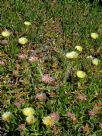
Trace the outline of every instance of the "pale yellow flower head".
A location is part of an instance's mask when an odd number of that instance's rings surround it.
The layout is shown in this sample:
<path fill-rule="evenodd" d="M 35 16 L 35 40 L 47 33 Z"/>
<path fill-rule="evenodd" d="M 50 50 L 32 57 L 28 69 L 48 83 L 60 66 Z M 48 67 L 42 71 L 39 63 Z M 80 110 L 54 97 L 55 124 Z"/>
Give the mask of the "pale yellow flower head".
<path fill-rule="evenodd" d="M 83 50 L 82 46 L 75 46 L 75 49 L 81 52 Z"/>
<path fill-rule="evenodd" d="M 35 112 L 35 110 L 31 107 L 26 107 L 28 108 L 24 108 L 23 111 L 22 111 L 25 116 L 29 116 L 34 114 Z"/>
<path fill-rule="evenodd" d="M 4 37 L 8 37 L 12 34 L 8 31 L 6 30 L 4 31 L 0 34 Z"/>
<path fill-rule="evenodd" d="M 85 58 L 92 60 L 93 58 L 93 56 L 91 55 L 89 56 L 88 56 Z"/>
<path fill-rule="evenodd" d="M 24 37 L 19 38 L 19 42 L 18 40 L 19 44 L 24 45 L 28 43 L 28 39 Z"/>
<path fill-rule="evenodd" d="M 12 113 L 10 112 L 5 112 L 2 116 L 2 120 L 5 121 L 10 122 L 10 121 L 12 118 Z"/>
<path fill-rule="evenodd" d="M 27 26 L 31 26 L 31 22 L 27 21 L 26 21 L 23 23 Z"/>
<path fill-rule="evenodd" d="M 96 33 L 91 33 L 91 38 L 93 39 L 97 39 L 98 38 L 98 34 Z"/>
<path fill-rule="evenodd" d="M 31 116 L 26 117 L 26 120 L 27 124 L 31 125 L 35 123 L 36 120 L 34 116 L 33 115 L 29 115 Z"/>
<path fill-rule="evenodd" d="M 66 57 L 70 59 L 74 59 L 78 57 L 78 53 L 74 51 L 70 52 L 69 51 L 66 55 Z"/>
<path fill-rule="evenodd" d="M 99 63 L 99 59 L 95 58 L 92 59 L 92 64 L 97 66 Z"/>
<path fill-rule="evenodd" d="M 85 72 L 80 70 L 81 71 L 77 71 L 77 77 L 81 78 L 85 78 L 86 77 L 86 73 Z"/>
<path fill-rule="evenodd" d="M 43 119 L 43 124 L 47 125 L 45 126 L 50 126 L 50 128 L 53 124 L 54 126 L 54 120 L 49 116 L 45 117 Z"/>

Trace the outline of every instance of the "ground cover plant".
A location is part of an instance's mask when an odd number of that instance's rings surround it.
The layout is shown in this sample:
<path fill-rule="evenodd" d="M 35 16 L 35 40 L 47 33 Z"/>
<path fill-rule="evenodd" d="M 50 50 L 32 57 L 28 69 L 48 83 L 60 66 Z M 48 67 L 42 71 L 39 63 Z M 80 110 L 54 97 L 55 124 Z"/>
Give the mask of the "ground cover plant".
<path fill-rule="evenodd" d="M 0 0 L 0 7 L 1 18 L 0 23 L 0 135 L 3 136 L 71 136 L 102 136 L 102 64 L 102 57 L 102 7 L 98 4 L 98 0 L 91 3 L 87 0 Z"/>

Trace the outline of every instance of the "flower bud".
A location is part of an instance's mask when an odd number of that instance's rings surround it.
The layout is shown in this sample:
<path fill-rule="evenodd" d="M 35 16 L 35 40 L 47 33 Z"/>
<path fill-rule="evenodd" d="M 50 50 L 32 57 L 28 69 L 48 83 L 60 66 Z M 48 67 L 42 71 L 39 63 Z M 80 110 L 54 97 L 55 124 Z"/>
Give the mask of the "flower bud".
<path fill-rule="evenodd" d="M 2 116 L 2 120 L 9 122 L 10 121 L 12 117 L 12 113 L 10 112 L 5 112 Z"/>
<path fill-rule="evenodd" d="M 75 46 L 75 50 L 76 49 L 81 52 L 83 48 L 81 47 L 83 46 Z"/>
<path fill-rule="evenodd" d="M 97 66 L 99 63 L 99 59 L 95 58 L 93 59 L 92 60 L 92 64 Z"/>
<path fill-rule="evenodd" d="M 6 30 L 4 31 L 0 34 L 4 37 L 9 37 L 10 36 L 10 32 Z"/>
<path fill-rule="evenodd" d="M 31 107 L 26 107 L 28 108 L 24 108 L 23 111 L 22 111 L 25 116 L 29 116 L 34 114 L 35 112 L 33 108 Z"/>
<path fill-rule="evenodd" d="M 27 21 L 26 22 L 25 20 L 24 25 L 29 26 L 31 26 L 31 22 Z"/>
<path fill-rule="evenodd" d="M 74 51 L 70 52 L 69 51 L 66 55 L 66 57 L 70 59 L 74 59 L 78 57 L 78 53 Z"/>
<path fill-rule="evenodd" d="M 29 115 L 31 116 L 26 117 L 26 120 L 27 124 L 31 125 L 34 124 L 36 120 L 33 115 Z"/>
<path fill-rule="evenodd" d="M 43 119 L 43 124 L 47 125 L 45 126 L 50 126 L 50 127 L 54 125 L 54 120 L 49 116 L 45 117 Z"/>
<path fill-rule="evenodd" d="M 77 71 L 77 77 L 81 78 L 85 78 L 86 77 L 86 73 L 85 72 L 80 70 L 81 71 Z"/>
<path fill-rule="evenodd" d="M 91 33 L 91 38 L 93 39 L 97 39 L 98 38 L 98 34 L 96 33 Z"/>
<path fill-rule="evenodd" d="M 19 44 L 24 45 L 28 43 L 28 39 L 24 37 L 19 38 L 19 42 L 18 40 Z"/>

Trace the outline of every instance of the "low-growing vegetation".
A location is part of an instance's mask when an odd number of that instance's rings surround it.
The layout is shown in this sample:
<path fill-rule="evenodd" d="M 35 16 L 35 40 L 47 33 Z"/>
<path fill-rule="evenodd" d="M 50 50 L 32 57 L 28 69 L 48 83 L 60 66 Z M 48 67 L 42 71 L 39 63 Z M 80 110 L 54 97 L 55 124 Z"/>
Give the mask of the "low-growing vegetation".
<path fill-rule="evenodd" d="M 0 23 L 0 106 L 0 135 L 3 136 L 101 136 L 102 134 L 102 93 L 102 52 L 102 8 L 97 1 L 90 3 L 89 0 L 26 0 L 0 0 L 0 7 L 1 18 Z"/>

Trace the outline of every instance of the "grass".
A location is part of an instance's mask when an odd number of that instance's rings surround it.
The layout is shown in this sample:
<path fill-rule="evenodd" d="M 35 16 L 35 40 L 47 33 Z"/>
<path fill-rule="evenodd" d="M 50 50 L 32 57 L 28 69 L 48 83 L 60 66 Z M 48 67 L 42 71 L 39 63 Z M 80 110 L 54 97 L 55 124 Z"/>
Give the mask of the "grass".
<path fill-rule="evenodd" d="M 1 16 L 0 27 L 1 32 L 6 29 L 11 32 L 11 36 L 7 38 L 3 38 L 0 34 L 0 58 L 6 65 L 0 65 L 0 103 L 1 107 L 0 116 L 7 111 L 10 111 L 13 115 L 13 116 L 10 122 L 5 122 L 0 118 L 0 131 L 1 135 L 20 136 L 58 136 L 56 135 L 65 136 L 102 136 L 102 122 L 101 118 L 102 112 L 101 113 L 102 101 L 102 63 L 101 65 L 102 57 L 101 53 L 102 51 L 102 11 L 101 7 L 97 6 L 97 0 L 91 5 L 88 0 L 79 1 L 81 0 L 24 0 L 4 0 L 6 1 L 1 0 L 0 7 Z M 35 111 L 36 122 L 32 125 L 28 125 L 25 120 L 25 117 L 22 112 L 22 109 L 27 107 L 33 107 Z M 60 119 L 56 122 L 54 126 L 50 127 L 46 127 L 43 123 L 42 119 L 47 116 L 54 112 L 58 112 Z M 66 58 L 65 54 L 70 51 L 76 51 L 74 47 L 78 45 L 82 45 L 83 49 L 78 58 L 74 60 L 70 60 Z M 93 65 L 91 61 L 85 58 L 90 55 L 91 55 L 101 60 L 98 66 Z M 87 76 L 85 79 L 79 79 L 76 75 L 77 70 L 82 70 L 86 72 Z M 24 36 L 29 40 L 28 44 L 22 46 L 18 43 L 18 39 Z M 36 95 L 41 93 L 45 93 L 47 97 L 46 100 L 42 100 L 36 99 Z M 92 32 L 98 33 L 99 38 L 95 40 L 90 37 Z M 46 74 L 50 75 L 48 84 L 42 77 Z M 28 60 L 32 56 L 36 57 L 37 60 L 32 63 Z M 32 25 L 28 27 L 24 25 L 24 21 L 30 21 Z M 21 124 L 25 125 L 25 129 L 19 130 L 17 129 Z M 23 59 L 19 58 L 20 54 L 27 55 Z M 68 111 L 70 115 L 67 115 Z"/>

